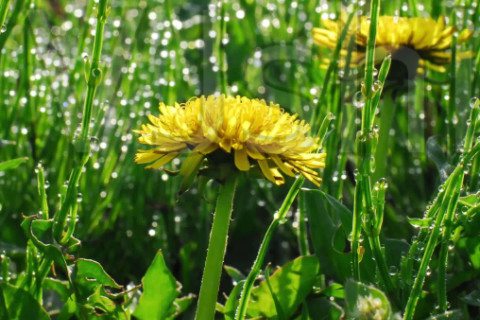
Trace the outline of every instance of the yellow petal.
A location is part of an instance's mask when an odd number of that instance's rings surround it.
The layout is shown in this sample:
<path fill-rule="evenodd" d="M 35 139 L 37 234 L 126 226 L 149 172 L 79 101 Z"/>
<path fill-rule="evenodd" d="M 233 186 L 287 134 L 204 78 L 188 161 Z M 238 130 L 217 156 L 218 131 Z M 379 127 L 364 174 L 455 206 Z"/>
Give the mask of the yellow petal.
<path fill-rule="evenodd" d="M 256 160 L 262 160 L 266 158 L 255 148 L 255 147 L 251 145 L 247 145 L 247 155 Z"/>
<path fill-rule="evenodd" d="M 284 184 L 285 180 L 283 176 L 277 168 L 271 168 L 271 170 L 273 174 L 275 180 L 274 182 L 276 185 L 280 185 Z"/>
<path fill-rule="evenodd" d="M 178 152 L 173 152 L 162 156 L 159 160 L 155 161 L 152 165 L 146 167 L 146 169 L 157 169 L 163 166 L 175 158 L 178 154 Z"/>
<path fill-rule="evenodd" d="M 245 149 L 238 149 L 240 150 L 235 150 L 234 155 L 234 161 L 237 168 L 242 171 L 248 171 L 250 167 L 250 163 L 249 162 L 247 153 Z"/>
<path fill-rule="evenodd" d="M 203 142 L 193 149 L 192 153 L 193 152 L 202 153 L 200 154 L 206 155 L 218 149 L 218 145 L 214 143 L 208 142 Z"/>
<path fill-rule="evenodd" d="M 153 151 L 147 150 L 149 151 L 143 150 L 142 150 L 138 152 L 135 157 L 135 162 L 138 164 L 143 164 L 152 162 L 158 159 L 163 156 L 160 154 L 154 153 Z"/>
<path fill-rule="evenodd" d="M 291 169 L 277 156 L 272 156 L 272 159 L 275 163 L 280 169 L 283 172 L 288 175 L 294 177 L 292 176 L 296 176 L 295 175 Z"/>
<path fill-rule="evenodd" d="M 267 160 L 257 160 L 257 161 L 262 172 L 267 179 L 272 182 L 276 184 L 276 181 L 272 171 L 271 170 L 268 164 Z"/>

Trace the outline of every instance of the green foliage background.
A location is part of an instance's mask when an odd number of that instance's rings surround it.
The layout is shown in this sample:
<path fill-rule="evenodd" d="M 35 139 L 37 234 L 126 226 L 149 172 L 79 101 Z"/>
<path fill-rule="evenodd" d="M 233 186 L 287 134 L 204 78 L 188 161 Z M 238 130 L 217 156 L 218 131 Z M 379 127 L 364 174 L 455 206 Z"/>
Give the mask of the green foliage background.
<path fill-rule="evenodd" d="M 311 29 L 320 25 L 321 17 L 338 15 L 350 3 L 345 1 L 262 1 L 237 0 L 225 2 L 226 34 L 221 40 L 216 4 L 205 1 L 164 0 L 114 1 L 109 3 L 101 60 L 103 78 L 95 96 L 90 139 L 91 155 L 78 186 L 79 219 L 75 234 L 82 244 L 74 256 L 96 260 L 117 283 L 126 286 L 139 284 L 159 249 L 173 275 L 182 285 L 182 294 L 198 293 L 218 184 L 203 177 L 186 193 L 178 195 L 180 179 L 161 171 L 146 171 L 134 162 L 134 153 L 140 148 L 134 130 L 147 121 L 147 113 L 158 114 L 158 102 L 184 102 L 193 96 L 219 92 L 219 60 L 225 55 L 228 90 L 232 93 L 274 101 L 304 119 L 310 119 L 313 110 L 318 107 L 322 116 L 333 116 L 325 142 L 329 156 L 321 191 L 302 191 L 307 209 L 310 249 L 320 260 L 318 292 L 302 300 L 304 304 L 328 309 L 333 318 L 339 311 L 329 304 L 329 297 L 343 302 L 344 295 L 336 296 L 332 282 L 343 284 L 351 277 L 348 238 L 350 229 L 341 218 L 350 215 L 353 203 L 356 163 L 354 146 L 360 112 L 355 106 L 363 71 L 335 69 L 324 100 L 319 102 L 326 74 L 320 60 L 333 57 L 331 50 L 319 48 L 312 43 Z M 75 142 L 79 134 L 85 90 L 85 70 L 90 57 L 96 21 L 96 1 L 47 1 L 13 0 L 1 2 L 9 5 L 0 39 L 0 161 L 24 157 L 28 159 L 17 167 L 0 173 L 0 251 L 12 261 L 2 283 L 13 282 L 25 268 L 27 237 L 21 226 L 23 217 L 38 214 L 41 209 L 35 170 L 40 162 L 45 169 L 48 205 L 52 214 L 57 211 L 70 173 L 80 152 Z M 381 15 L 448 17 L 451 23 L 455 14 L 457 27 L 475 30 L 474 36 L 459 51 L 471 50 L 475 57 L 457 62 L 453 74 L 426 73 L 404 88 L 385 87 L 377 122 L 381 136 L 390 136 L 378 144 L 387 165 L 377 178 L 384 177 L 388 183 L 382 239 L 392 278 L 409 288 L 408 279 L 400 279 L 400 253 L 405 252 L 417 231 L 407 218 L 420 218 L 458 162 L 469 115 L 471 98 L 479 94 L 478 82 L 479 4 L 477 0 L 455 1 L 410 1 L 381 1 Z M 248 275 L 262 238 L 293 181 L 278 188 L 250 173 L 241 177 L 237 191 L 225 263 Z M 460 310 L 462 319 L 478 317 L 480 250 L 477 214 L 458 220 L 448 271 L 448 295 L 452 308 Z M 285 222 L 274 235 L 266 260 L 276 267 L 303 255 L 299 246 L 299 203 L 294 203 Z M 427 278 L 427 294 L 421 301 L 418 315 L 421 320 L 435 312 L 435 281 Z M 478 192 L 479 159 L 469 171 L 462 196 Z M 380 284 L 367 249 L 364 266 L 364 286 Z M 452 150 L 447 144 L 448 121 L 455 121 L 455 144 Z M 478 207 L 478 194 L 457 208 L 459 213 Z M 220 291 L 228 294 L 236 283 L 225 273 Z M 382 121 L 389 121 L 382 110 L 392 110 L 393 119 L 388 131 L 383 131 Z M 452 99 L 456 117 L 449 120 L 447 110 Z M 366 14 L 369 4 L 359 1 L 356 5 Z M 177 170 L 181 160 L 175 160 L 169 169 Z M 361 285 L 350 283 L 346 294 L 355 288 Z M 289 316 L 300 316 L 300 309 L 294 309 Z M 183 315 L 187 319 L 193 316 L 191 308 Z M 344 309 L 353 308 L 347 298 Z M 224 51 L 216 51 L 219 40 Z M 435 258 L 429 267 L 437 268 Z M 411 220 L 418 226 L 426 222 Z"/>

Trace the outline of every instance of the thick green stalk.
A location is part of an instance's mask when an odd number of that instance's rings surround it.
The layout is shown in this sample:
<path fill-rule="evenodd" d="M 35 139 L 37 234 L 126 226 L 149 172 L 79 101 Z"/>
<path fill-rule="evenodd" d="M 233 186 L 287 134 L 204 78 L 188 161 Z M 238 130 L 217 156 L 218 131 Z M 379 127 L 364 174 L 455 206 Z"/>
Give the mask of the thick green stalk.
<path fill-rule="evenodd" d="M 310 253 L 308 238 L 307 227 L 307 223 L 305 218 L 305 214 L 304 210 L 298 210 L 298 232 L 297 236 L 298 240 L 299 251 L 301 255 L 309 255 Z"/>
<path fill-rule="evenodd" d="M 352 226 L 352 244 L 354 271 L 354 276 L 359 276 L 359 257 L 357 251 L 359 247 L 359 237 L 358 224 L 363 223 L 363 228 L 369 241 L 382 281 L 388 293 L 393 295 L 394 291 L 394 287 L 389 275 L 385 257 L 382 251 L 379 237 L 381 226 L 383 219 L 383 205 L 376 208 L 382 210 L 382 212 L 375 212 L 372 194 L 372 163 L 373 153 L 376 146 L 376 133 L 373 129 L 375 114 L 379 104 L 384 82 L 389 72 L 391 61 L 391 56 L 385 58 L 379 71 L 378 82 L 374 82 L 375 54 L 375 42 L 380 2 L 375 0 L 371 2 L 369 36 L 367 46 L 366 62 L 364 84 L 362 88 L 362 92 L 365 100 L 365 105 L 362 110 L 361 130 L 358 134 L 357 139 L 358 166 L 359 172 L 355 188 L 354 207 L 354 223 Z"/>
<path fill-rule="evenodd" d="M 377 23 L 379 12 L 379 0 L 372 0 L 370 10 L 370 18 L 369 35 L 367 45 L 366 62 L 364 82 L 362 88 L 362 92 L 365 99 L 365 105 L 362 109 L 361 129 L 357 134 L 357 159 L 359 174 L 357 174 L 357 179 L 355 187 L 354 206 L 351 240 L 354 277 L 356 280 L 360 280 L 359 262 L 360 264 L 359 253 L 360 227 L 363 214 L 372 217 L 374 215 L 370 212 L 363 212 L 364 207 L 364 201 L 368 202 L 365 207 L 369 211 L 372 206 L 370 191 L 370 158 L 372 150 L 372 140 L 373 138 L 371 124 L 371 111 L 374 93 L 372 89 L 374 76 L 374 58 Z"/>
<path fill-rule="evenodd" d="M 361 279 L 360 270 L 360 263 L 359 250 L 361 231 L 361 223 L 362 199 L 361 177 L 357 177 L 356 182 L 354 198 L 354 203 L 352 223 L 352 231 L 350 237 L 351 246 L 352 254 L 352 268 L 353 278 L 358 281 L 362 280 Z"/>
<path fill-rule="evenodd" d="M 269 246 L 272 237 L 276 229 L 284 220 L 286 215 L 297 195 L 304 181 L 304 177 L 298 177 L 290 189 L 278 212 L 274 216 L 274 220 L 272 221 L 265 234 L 261 244 L 256 258 L 250 272 L 247 277 L 244 284 L 240 298 L 239 304 L 236 311 L 235 320 L 241 320 L 245 319 L 247 308 L 252 288 L 255 280 L 261 271 Z"/>
<path fill-rule="evenodd" d="M 196 313 L 195 320 L 207 320 L 214 319 L 216 305 L 222 269 L 228 238 L 228 232 L 231 216 L 237 179 L 235 175 L 231 175 L 221 187 L 218 195 L 215 212 L 212 225 L 204 270 L 201 285 Z"/>
<path fill-rule="evenodd" d="M 376 36 L 378 24 L 378 19 L 380 8 L 380 0 L 372 0 L 370 8 L 370 19 L 369 34 L 367 42 L 366 64 L 365 73 L 365 77 L 364 82 L 365 88 L 365 95 L 367 98 L 371 98 L 374 92 L 372 88 L 374 80 L 375 56 L 375 50 Z"/>
<path fill-rule="evenodd" d="M 92 113 L 94 97 L 98 86 L 102 78 L 102 71 L 100 67 L 100 60 L 103 42 L 103 37 L 107 14 L 107 4 L 108 0 L 100 0 L 98 4 L 97 22 L 92 53 L 92 58 L 86 79 L 87 83 L 87 91 L 83 109 L 83 113 L 80 136 L 75 143 L 78 154 L 78 158 L 75 166 L 70 176 L 66 196 L 61 206 L 61 208 L 54 217 L 55 222 L 54 231 L 54 235 L 56 239 L 62 242 L 66 242 L 69 238 L 62 238 L 62 233 L 64 229 L 68 214 L 72 209 L 76 201 L 76 189 L 83 169 L 89 158 L 89 151 L 90 143 L 89 138 L 90 124 Z M 75 223 L 75 219 L 71 219 L 71 223 Z"/>

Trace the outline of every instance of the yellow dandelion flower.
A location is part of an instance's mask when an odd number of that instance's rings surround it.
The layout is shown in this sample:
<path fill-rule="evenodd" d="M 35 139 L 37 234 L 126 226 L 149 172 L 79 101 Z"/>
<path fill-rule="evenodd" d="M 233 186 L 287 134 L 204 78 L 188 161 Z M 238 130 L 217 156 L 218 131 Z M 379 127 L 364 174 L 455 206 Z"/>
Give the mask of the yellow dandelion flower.
<path fill-rule="evenodd" d="M 378 25 L 376 39 L 376 62 L 380 63 L 388 54 L 392 54 L 392 60 L 403 60 L 402 57 L 408 57 L 409 53 L 415 53 L 414 64 L 420 73 L 424 65 L 440 72 L 446 71 L 445 65 L 450 64 L 452 57 L 450 50 L 453 39 L 452 35 L 456 31 L 454 27 L 445 25 L 445 20 L 442 16 L 437 20 L 417 17 L 411 18 L 406 17 L 380 16 L 378 20 Z M 366 49 L 370 23 L 367 16 L 361 16 L 352 22 L 349 29 L 349 36 L 354 38 L 355 46 L 351 54 L 351 61 L 354 66 L 360 66 L 365 63 Z M 345 14 L 342 14 L 338 22 L 328 19 L 322 20 L 324 28 L 313 28 L 313 39 L 318 46 L 334 49 L 340 37 L 342 29 L 345 24 Z M 472 36 L 473 32 L 469 30 L 463 30 L 458 34 L 457 43 L 462 43 L 466 41 Z M 460 58 L 470 57 L 472 52 L 461 52 L 456 55 Z M 343 58 L 347 56 L 348 50 L 344 48 L 340 51 Z M 348 36 L 346 43 L 349 43 Z"/>
<path fill-rule="evenodd" d="M 295 116 L 285 112 L 276 104 L 268 104 L 263 100 L 219 95 L 221 96 L 195 97 L 183 104 L 177 104 L 170 106 L 160 103 L 160 116 L 149 115 L 150 123 L 144 125 L 137 131 L 140 135 L 139 142 L 154 147 L 147 150 L 138 150 L 135 161 L 140 164 L 149 164 L 147 168 L 160 168 L 175 158 L 186 149 L 192 149 L 191 153 L 184 163 L 191 167 L 187 171 L 194 171 L 194 166 L 214 152 L 221 152 L 231 159 L 239 171 L 248 171 L 251 167 L 251 160 L 257 163 L 265 178 L 278 185 L 285 182 L 282 173 L 291 176 L 301 174 L 316 185 L 320 185 L 321 179 L 316 169 L 325 167 L 325 153 L 318 153 L 318 140 L 308 136 L 310 129 L 309 125 Z"/>

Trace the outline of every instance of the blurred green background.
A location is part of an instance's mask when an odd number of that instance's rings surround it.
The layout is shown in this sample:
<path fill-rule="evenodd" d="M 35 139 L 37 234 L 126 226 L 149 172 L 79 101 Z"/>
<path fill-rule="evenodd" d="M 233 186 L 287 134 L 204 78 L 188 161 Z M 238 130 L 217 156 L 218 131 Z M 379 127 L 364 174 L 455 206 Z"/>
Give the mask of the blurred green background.
<path fill-rule="evenodd" d="M 215 5 L 205 1 L 111 1 L 111 8 L 107 22 L 101 59 L 106 71 L 96 96 L 91 137 L 92 155 L 79 185 L 79 221 L 75 235 L 83 242 L 78 256 L 95 259 L 121 284 L 138 283 L 158 249 L 162 249 L 168 264 L 186 292 L 198 292 L 217 186 L 215 182 L 200 178 L 194 187 L 178 198 L 179 179 L 161 171 L 148 171 L 133 162 L 135 152 L 139 147 L 134 130 L 147 121 L 146 114 L 158 114 L 158 102 L 183 102 L 196 95 L 218 92 L 219 53 L 214 50 L 216 41 L 221 41 L 225 49 L 229 93 L 262 98 L 274 102 L 308 120 L 317 104 L 325 74 L 320 61 L 331 56 L 331 51 L 316 47 L 311 40 L 311 29 L 320 25 L 321 18 L 335 18 L 349 1 L 226 1 L 227 32 L 223 39 L 218 39 L 219 27 Z M 77 151 L 72 143 L 78 131 L 85 90 L 84 66 L 91 51 L 95 20 L 94 1 L 50 1 L 33 1 L 18 14 L 16 26 L 0 33 L 0 161 L 23 156 L 30 158 L 27 164 L 14 171 L 0 172 L 0 248 L 13 258 L 21 270 L 26 239 L 20 225 L 22 215 L 37 214 L 40 208 L 34 169 L 40 161 L 45 168 L 48 182 L 48 200 L 52 213 L 59 207 L 58 195 L 63 192 Z M 386 92 L 393 98 L 384 100 L 380 108 L 394 108 L 395 112 L 387 172 L 389 187 L 384 232 L 391 238 L 410 239 L 413 229 L 406 221 L 406 215 L 419 217 L 448 171 L 451 158 L 445 157 L 445 107 L 450 99 L 456 99 L 458 143 L 463 135 L 470 97 L 479 91 L 473 85 L 472 59 L 459 62 L 455 98 L 450 97 L 448 76 L 429 72 L 403 93 Z M 236 198 L 226 262 L 247 273 L 257 252 L 260 241 L 274 213 L 279 207 L 292 181 L 279 188 L 255 177 L 242 176 Z M 326 170 L 323 189 L 351 207 L 354 169 L 353 144 L 359 113 L 353 104 L 362 74 L 340 70 L 335 76 L 322 108 L 337 106 L 342 117 L 331 129 L 339 132 L 343 139 L 331 145 L 333 165 Z M 478 26 L 478 5 L 471 11 L 470 0 L 454 7 L 453 1 L 382 1 L 382 14 L 433 16 L 459 11 L 458 28 Z M 267 260 L 277 266 L 299 255 L 296 231 L 298 223 L 286 223 L 276 233 Z M 478 48 L 479 39 L 478 31 L 462 50 Z M 294 222 L 297 208 L 295 204 L 289 219 Z M 170 169 L 177 169 L 180 162 L 177 158 Z M 224 290 L 229 290 L 230 283 L 224 280 Z"/>

